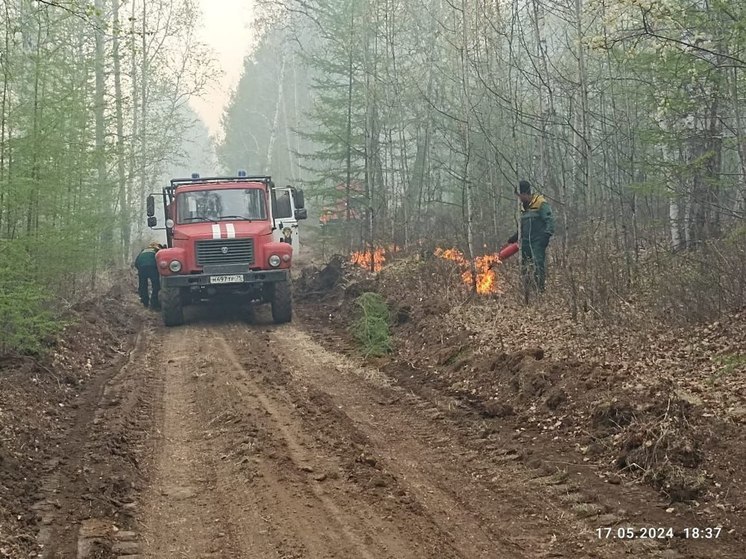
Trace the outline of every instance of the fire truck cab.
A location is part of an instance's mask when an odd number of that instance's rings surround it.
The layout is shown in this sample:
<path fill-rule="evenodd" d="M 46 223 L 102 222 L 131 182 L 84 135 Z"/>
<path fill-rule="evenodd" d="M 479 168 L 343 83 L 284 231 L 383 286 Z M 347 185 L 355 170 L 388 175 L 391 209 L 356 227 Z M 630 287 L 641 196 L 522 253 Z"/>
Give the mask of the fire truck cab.
<path fill-rule="evenodd" d="M 278 207 L 277 190 L 270 176 L 249 176 L 242 170 L 235 176 L 201 178 L 197 173 L 188 178 L 171 180 L 161 193 L 164 208 L 167 248 L 159 250 L 156 256 L 162 287 L 160 296 L 163 322 L 167 327 L 184 323 L 183 308 L 188 305 L 222 300 L 246 304 L 271 303 L 273 320 L 277 323 L 289 322 L 292 317 L 292 299 L 290 285 L 290 272 L 294 245 L 276 234 L 278 229 L 292 223 L 277 216 L 288 212 Z M 288 191 L 297 231 L 297 220 L 306 218 L 302 191 L 296 191 L 300 206 L 294 205 L 292 194 Z M 147 197 L 148 227 L 157 226 L 155 214 L 155 195 Z"/>

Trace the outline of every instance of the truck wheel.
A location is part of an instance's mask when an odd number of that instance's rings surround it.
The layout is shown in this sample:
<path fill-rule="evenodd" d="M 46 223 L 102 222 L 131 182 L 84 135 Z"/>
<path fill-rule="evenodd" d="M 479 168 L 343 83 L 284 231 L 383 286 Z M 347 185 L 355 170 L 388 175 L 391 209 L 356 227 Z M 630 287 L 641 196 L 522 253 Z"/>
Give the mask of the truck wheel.
<path fill-rule="evenodd" d="M 160 293 L 161 312 L 164 324 L 167 327 L 182 325 L 184 322 L 183 305 L 181 293 L 178 288 L 163 288 Z"/>
<path fill-rule="evenodd" d="M 292 317 L 292 296 L 289 281 L 282 281 L 274 284 L 271 303 L 273 321 L 277 324 L 290 322 Z"/>

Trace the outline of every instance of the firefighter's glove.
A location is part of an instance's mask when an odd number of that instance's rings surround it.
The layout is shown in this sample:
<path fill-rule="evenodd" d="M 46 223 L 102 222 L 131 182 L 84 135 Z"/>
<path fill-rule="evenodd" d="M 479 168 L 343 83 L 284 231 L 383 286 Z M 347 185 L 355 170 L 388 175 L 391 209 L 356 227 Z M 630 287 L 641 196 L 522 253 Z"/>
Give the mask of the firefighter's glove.
<path fill-rule="evenodd" d="M 518 240 L 518 232 L 516 232 L 507 240 L 507 244 L 512 244 L 517 242 Z"/>

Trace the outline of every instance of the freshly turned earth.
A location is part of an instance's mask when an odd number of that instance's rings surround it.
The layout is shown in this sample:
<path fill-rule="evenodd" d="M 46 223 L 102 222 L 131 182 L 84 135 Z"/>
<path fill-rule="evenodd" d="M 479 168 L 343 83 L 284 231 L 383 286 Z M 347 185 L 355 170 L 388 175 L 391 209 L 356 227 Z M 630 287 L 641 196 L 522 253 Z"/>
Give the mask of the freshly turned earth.
<path fill-rule="evenodd" d="M 599 370 L 555 363 L 540 348 L 475 356 L 465 336 L 427 347 L 432 369 L 404 351 L 383 359 L 364 361 L 353 348 L 345 324 L 335 324 L 338 305 L 297 297 L 296 319 L 289 325 L 274 326 L 264 308 L 253 314 L 240 309 L 191 308 L 184 327 L 164 328 L 158 316 L 137 306 L 133 293 L 116 290 L 81 308 L 52 355 L 42 360 L 19 358 L 0 363 L 0 557 L 95 558 L 122 557 L 157 558 L 484 558 L 743 557 L 746 522 L 738 504 L 708 500 L 703 492 L 676 499 L 622 467 L 607 450 L 614 433 L 638 419 L 637 402 L 598 398 L 584 422 L 570 416 L 587 382 L 606 383 Z M 673 527 L 675 538 L 622 540 L 599 536 L 598 529 Z M 510 394 L 499 400 L 462 385 L 476 374 Z M 680 536 L 686 527 L 722 526 L 718 540 L 686 540 Z M 417 309 L 402 319 L 401 332 L 410 341 L 417 339 Z M 562 425 L 582 425 L 596 430 L 586 445 L 575 445 L 575 432 Z M 732 439 L 732 454 L 744 452 L 744 439 Z M 707 480 L 712 489 L 729 474 Z M 690 458 L 684 443 L 672 449 Z M 537 429 L 535 415 L 547 425 Z"/>

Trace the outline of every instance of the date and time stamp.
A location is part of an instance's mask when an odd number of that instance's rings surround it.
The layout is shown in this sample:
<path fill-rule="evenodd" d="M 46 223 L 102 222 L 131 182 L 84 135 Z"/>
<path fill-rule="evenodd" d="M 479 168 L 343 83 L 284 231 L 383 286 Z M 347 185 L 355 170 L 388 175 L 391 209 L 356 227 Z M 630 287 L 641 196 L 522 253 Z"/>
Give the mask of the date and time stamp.
<path fill-rule="evenodd" d="M 631 540 L 640 539 L 661 540 L 677 538 L 695 540 L 718 540 L 725 533 L 721 527 L 691 527 L 676 529 L 669 527 L 624 527 L 620 526 L 618 527 L 605 527 L 596 529 L 595 534 L 598 539 L 607 540 Z"/>

